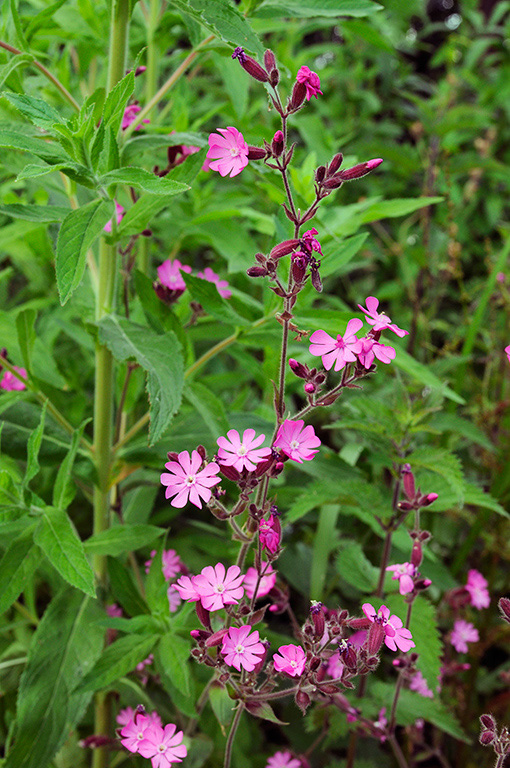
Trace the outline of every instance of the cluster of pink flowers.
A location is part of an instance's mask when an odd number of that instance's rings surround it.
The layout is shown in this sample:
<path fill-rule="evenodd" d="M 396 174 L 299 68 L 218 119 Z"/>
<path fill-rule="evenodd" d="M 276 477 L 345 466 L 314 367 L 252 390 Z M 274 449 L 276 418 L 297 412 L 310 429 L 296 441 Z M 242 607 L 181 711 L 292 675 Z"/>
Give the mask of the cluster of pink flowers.
<path fill-rule="evenodd" d="M 125 130 L 135 121 L 136 117 L 141 110 L 141 107 L 136 103 L 127 106 L 124 112 L 121 126 L 122 130 Z M 146 118 L 141 122 L 146 124 L 150 123 L 150 119 Z M 137 126 L 136 130 L 141 130 L 142 125 L 141 124 Z"/>
<path fill-rule="evenodd" d="M 357 305 L 365 313 L 367 322 L 373 327 L 367 336 L 359 339 L 356 335 L 363 326 L 363 322 L 357 318 L 350 319 L 343 336 L 339 334 L 335 339 L 326 332 L 322 330 L 315 331 L 310 337 L 310 346 L 309 350 L 312 355 L 321 357 L 325 369 L 329 370 L 334 366 L 334 371 L 340 371 L 348 364 L 357 360 L 367 369 L 371 367 L 375 358 L 384 363 L 388 363 L 396 357 L 395 348 L 379 343 L 380 332 L 387 329 L 392 331 L 399 337 L 405 336 L 409 332 L 400 328 L 392 322 L 390 317 L 383 313 L 378 312 L 379 302 L 377 298 L 369 296 L 366 300 L 367 308 Z"/>
<path fill-rule="evenodd" d="M 183 264 L 177 259 L 167 259 L 157 268 L 158 280 L 154 285 L 157 294 L 163 300 L 171 302 L 176 300 L 186 289 L 186 284 L 182 273 L 192 274 L 192 269 L 189 265 Z M 229 283 L 213 271 L 210 267 L 206 267 L 203 271 L 199 271 L 196 276 L 206 281 L 214 284 L 222 297 L 227 299 L 231 297 L 232 292 L 229 288 Z"/>
<path fill-rule="evenodd" d="M 187 756 L 187 749 L 183 743 L 183 731 L 178 731 L 173 723 L 163 726 L 160 716 L 155 712 L 148 715 L 140 707 L 135 713 L 130 707 L 118 713 L 117 722 L 123 726 L 120 730 L 120 737 L 121 743 L 128 751 L 139 754 L 143 757 L 151 760 L 152 768 L 168 768 L 173 763 L 181 762 Z"/>
<path fill-rule="evenodd" d="M 26 389 L 26 384 L 17 377 L 10 371 L 6 370 L 3 374 L 0 380 L 0 388 L 6 391 L 21 391 Z M 23 379 L 27 379 L 27 373 L 26 369 L 17 366 L 13 366 L 14 369 Z"/>

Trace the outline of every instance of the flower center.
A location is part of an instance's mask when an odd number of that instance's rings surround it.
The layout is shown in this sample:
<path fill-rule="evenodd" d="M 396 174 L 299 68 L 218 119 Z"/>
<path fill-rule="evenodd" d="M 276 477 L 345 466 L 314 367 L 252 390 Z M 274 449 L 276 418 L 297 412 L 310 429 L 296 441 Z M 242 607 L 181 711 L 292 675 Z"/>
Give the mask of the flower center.
<path fill-rule="evenodd" d="M 243 646 L 240 644 L 238 644 L 235 648 L 236 653 L 240 654 L 244 653 L 244 646 Z"/>
<path fill-rule="evenodd" d="M 294 440 L 290 442 L 290 447 L 292 450 L 296 450 L 298 449 L 300 444 L 299 443 L 297 440 Z"/>
<path fill-rule="evenodd" d="M 294 668 L 298 667 L 297 666 L 297 662 L 295 660 L 291 660 L 290 662 L 290 666 Z"/>
<path fill-rule="evenodd" d="M 189 487 L 195 484 L 196 478 L 196 476 L 194 475 L 188 475 L 188 476 L 185 481 L 186 485 Z"/>
<path fill-rule="evenodd" d="M 230 153 L 232 157 L 236 157 L 239 156 L 239 148 L 237 147 L 234 147 L 230 148 Z"/>
<path fill-rule="evenodd" d="M 220 594 L 224 592 L 225 590 L 225 586 L 222 584 L 217 584 L 214 589 L 215 589 L 215 592 Z"/>
<path fill-rule="evenodd" d="M 335 348 L 337 349 L 341 349 L 345 348 L 346 345 L 342 336 L 338 335 L 337 338 L 337 340 L 335 344 Z"/>
<path fill-rule="evenodd" d="M 141 730 L 137 735 L 137 739 L 139 740 L 143 740 L 144 736 L 144 734 Z"/>
<path fill-rule="evenodd" d="M 247 448 L 243 445 L 245 444 L 241 444 L 237 452 L 238 456 L 245 456 L 247 452 Z"/>
<path fill-rule="evenodd" d="M 162 753 L 166 752 L 166 745 L 164 744 L 160 744 L 158 747 L 158 752 Z"/>

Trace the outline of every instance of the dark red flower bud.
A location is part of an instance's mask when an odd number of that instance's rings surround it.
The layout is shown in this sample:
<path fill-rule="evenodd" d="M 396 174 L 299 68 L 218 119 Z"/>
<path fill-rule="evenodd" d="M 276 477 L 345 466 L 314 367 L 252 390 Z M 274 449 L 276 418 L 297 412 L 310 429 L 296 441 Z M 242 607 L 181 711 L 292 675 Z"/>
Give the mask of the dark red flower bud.
<path fill-rule="evenodd" d="M 199 600 L 195 604 L 196 613 L 199 620 L 203 626 L 207 629 L 212 631 L 210 620 L 210 615 L 209 611 L 205 609 Z"/>
<path fill-rule="evenodd" d="M 234 482 L 238 482 L 241 476 L 238 470 L 231 466 L 228 466 L 220 463 L 220 470 L 223 475 L 228 479 Z"/>
<path fill-rule="evenodd" d="M 275 134 L 272 141 L 271 148 L 272 153 L 275 158 L 280 157 L 283 151 L 284 147 L 284 135 L 282 131 L 278 130 Z"/>
<path fill-rule="evenodd" d="M 267 154 L 266 149 L 250 145 L 248 147 L 248 160 L 257 160 L 264 159 Z"/>
<path fill-rule="evenodd" d="M 480 735 L 479 740 L 482 745 L 486 746 L 490 744 L 494 741 L 496 735 L 493 731 L 487 730 L 486 731 L 482 731 Z"/>
<path fill-rule="evenodd" d="M 326 173 L 326 167 L 322 165 L 317 168 L 315 172 L 315 180 L 317 183 L 321 183 L 325 177 Z"/>
<path fill-rule="evenodd" d="M 498 601 L 498 606 L 502 615 L 502 617 L 506 622 L 510 623 L 510 599 L 503 597 Z"/>
<path fill-rule="evenodd" d="M 332 176 L 340 168 L 343 161 L 343 153 L 337 153 L 332 159 L 329 164 L 327 168 L 327 172 L 328 176 Z"/>
<path fill-rule="evenodd" d="M 484 728 L 496 731 L 497 729 L 497 724 L 493 716 L 489 714 L 482 714 L 480 717 L 480 722 Z"/>
<path fill-rule="evenodd" d="M 135 77 L 137 77 L 144 73 L 146 70 L 147 69 L 146 66 L 140 65 L 142 66 L 137 67 L 135 71 Z"/>
<path fill-rule="evenodd" d="M 176 452 L 168 452 L 167 455 L 169 461 L 174 461 L 178 462 L 178 453 Z"/>
<path fill-rule="evenodd" d="M 307 394 L 311 394 L 315 393 L 317 389 L 316 385 L 312 382 L 306 382 L 304 386 L 304 390 Z"/>
<path fill-rule="evenodd" d="M 198 642 L 198 643 L 203 644 L 204 641 L 210 636 L 210 632 L 198 629 L 195 629 L 190 631 L 190 636 Z"/>
<path fill-rule="evenodd" d="M 269 76 L 256 60 L 246 54 L 243 48 L 237 47 L 232 55 L 233 60 L 237 58 L 243 69 L 253 78 L 261 82 L 269 82 Z"/>
<path fill-rule="evenodd" d="M 305 715 L 308 707 L 311 703 L 311 700 L 307 693 L 299 689 L 295 696 L 295 702 L 297 706 L 301 709 L 303 715 Z"/>
<path fill-rule="evenodd" d="M 275 55 L 270 49 L 266 49 L 264 53 L 264 64 L 266 68 L 268 74 L 270 74 L 272 70 L 276 68 L 276 60 Z"/>
<path fill-rule="evenodd" d="M 400 502 L 399 502 L 397 506 L 398 506 L 399 510 L 404 511 L 409 511 L 415 508 L 413 504 L 409 502 L 402 501 Z"/>
<path fill-rule="evenodd" d="M 292 263 L 291 267 L 292 271 L 292 275 L 296 283 L 302 283 L 305 277 L 308 264 L 308 258 L 303 252 L 299 251 L 294 253 L 292 257 Z"/>
<path fill-rule="evenodd" d="M 323 608 L 322 603 L 313 601 L 310 610 L 310 612 L 314 626 L 315 634 L 316 638 L 318 639 L 322 638 L 325 628 L 325 617 Z"/>
<path fill-rule="evenodd" d="M 355 619 L 348 620 L 348 626 L 354 629 L 369 629 L 372 623 L 368 618 L 359 618 Z"/>
<path fill-rule="evenodd" d="M 341 652 L 342 659 L 346 667 L 351 671 L 356 670 L 357 664 L 357 659 L 356 652 L 353 646 L 349 644 L 349 647 L 343 652 Z"/>
<path fill-rule="evenodd" d="M 417 568 L 419 567 L 421 563 L 423 558 L 422 549 L 421 543 L 419 541 L 415 541 L 413 544 L 411 556 L 411 562 L 414 567 Z"/>
<path fill-rule="evenodd" d="M 384 629 L 381 624 L 376 621 L 371 622 L 368 634 L 367 642 L 368 652 L 372 655 L 378 653 L 384 641 L 385 635 Z"/>
<path fill-rule="evenodd" d="M 409 501 L 413 501 L 416 495 L 415 482 L 414 476 L 412 472 L 409 464 L 405 464 L 401 470 L 402 479 L 403 481 L 404 491 Z"/>
<path fill-rule="evenodd" d="M 328 695 L 335 695 L 338 691 L 336 685 L 328 683 L 324 683 L 319 686 L 318 687 L 321 692 Z"/>
<path fill-rule="evenodd" d="M 224 637 L 228 633 L 229 629 L 228 628 L 224 628 L 215 632 L 206 639 L 205 643 L 206 647 L 213 647 L 221 645 Z"/>
<path fill-rule="evenodd" d="M 274 247 L 271 251 L 269 255 L 270 258 L 277 260 L 291 253 L 295 250 L 298 246 L 300 242 L 297 238 L 283 241 Z"/>
<path fill-rule="evenodd" d="M 305 84 L 296 81 L 294 85 L 291 97 L 289 101 L 288 107 L 290 112 L 296 111 L 303 105 L 306 95 L 306 89 Z"/>
<path fill-rule="evenodd" d="M 436 501 L 438 497 L 438 493 L 430 493 L 420 499 L 420 506 L 424 507 L 429 505 Z"/>
<path fill-rule="evenodd" d="M 343 180 L 338 175 L 334 175 L 330 177 L 325 179 L 324 180 L 321 185 L 323 188 L 331 190 L 339 188 L 343 184 Z"/>
<path fill-rule="evenodd" d="M 317 292 L 322 292 L 323 286 L 319 271 L 320 261 L 316 264 L 312 264 L 311 269 L 311 281 L 314 288 Z"/>
<path fill-rule="evenodd" d="M 196 449 L 203 461 L 205 461 L 207 455 L 205 447 L 202 445 L 198 445 Z"/>
<path fill-rule="evenodd" d="M 254 267 L 250 267 L 247 271 L 247 275 L 251 277 L 263 277 L 267 275 L 267 270 L 265 267 L 259 266 L 252 266 Z"/>
<path fill-rule="evenodd" d="M 380 157 L 357 165 L 349 169 L 339 172 L 339 175 L 343 181 L 348 181 L 360 178 L 366 175 L 384 161 Z"/>
<path fill-rule="evenodd" d="M 290 358 L 288 362 L 289 366 L 295 375 L 303 379 L 307 378 L 309 372 L 307 366 L 303 364 L 292 358 Z"/>

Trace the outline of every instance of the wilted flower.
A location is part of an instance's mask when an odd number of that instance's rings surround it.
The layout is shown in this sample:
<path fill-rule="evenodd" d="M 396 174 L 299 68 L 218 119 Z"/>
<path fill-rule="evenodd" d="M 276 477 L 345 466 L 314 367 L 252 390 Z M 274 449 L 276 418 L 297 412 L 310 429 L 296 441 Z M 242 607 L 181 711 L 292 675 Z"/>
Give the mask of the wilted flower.
<path fill-rule="evenodd" d="M 324 95 L 320 89 L 320 80 L 318 75 L 306 66 L 302 66 L 299 70 L 296 77 L 297 82 L 303 84 L 306 89 L 306 100 L 309 101 L 312 96 L 318 97 L 319 94 Z"/>
<path fill-rule="evenodd" d="M 214 462 L 210 462 L 201 470 L 202 459 L 198 451 L 194 450 L 190 458 L 189 451 L 183 451 L 178 454 L 178 461 L 171 461 L 164 464 L 169 473 L 163 473 L 160 478 L 161 483 L 167 487 L 165 493 L 167 499 L 174 495 L 170 505 L 178 508 L 184 507 L 188 500 L 196 506 L 202 508 L 201 498 L 206 504 L 210 500 L 212 493 L 210 488 L 220 482 L 220 478 L 216 477 L 221 468 Z"/>
<path fill-rule="evenodd" d="M 248 146 L 240 132 L 234 127 L 230 126 L 225 129 L 218 129 L 219 135 L 212 132 L 209 136 L 209 149 L 206 156 L 211 170 L 219 172 L 221 176 L 231 175 L 230 177 L 238 175 L 248 163 Z"/>

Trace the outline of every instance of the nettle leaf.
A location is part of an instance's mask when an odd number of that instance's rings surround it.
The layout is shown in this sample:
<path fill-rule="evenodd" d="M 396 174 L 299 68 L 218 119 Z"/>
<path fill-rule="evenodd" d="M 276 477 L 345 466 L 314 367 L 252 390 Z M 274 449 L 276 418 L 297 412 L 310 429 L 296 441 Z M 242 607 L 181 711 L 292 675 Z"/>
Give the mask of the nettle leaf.
<path fill-rule="evenodd" d="M 62 510 L 49 507 L 44 510 L 33 539 L 40 547 L 50 562 L 68 583 L 89 595 L 95 597 L 94 574 L 86 558 L 83 545 L 68 515 Z"/>
<path fill-rule="evenodd" d="M 379 569 L 372 565 L 372 564 L 365 555 L 361 546 L 358 542 L 354 541 L 342 540 L 339 545 L 338 550 L 338 556 L 336 560 L 336 569 L 338 574 L 349 584 L 355 587 L 360 591 L 368 594 L 374 592 L 377 585 L 379 574 Z"/>
<path fill-rule="evenodd" d="M 320 16 L 336 18 L 340 16 L 359 17 L 366 16 L 383 9 L 383 6 L 370 0 L 267 0 L 259 6 L 255 15 L 262 17 L 287 16 L 298 18 L 307 18 Z"/>
<path fill-rule="evenodd" d="M 20 112 L 34 124 L 49 131 L 55 123 L 62 123 L 59 113 L 44 100 L 23 94 L 19 94 L 11 92 L 3 92 L 1 95 L 5 98 Z"/>
<path fill-rule="evenodd" d="M 249 23 L 237 9 L 227 0 L 172 0 L 172 5 L 204 26 L 211 32 L 224 41 L 245 48 L 262 56 L 264 52 L 262 44 Z"/>
<path fill-rule="evenodd" d="M 150 440 L 153 445 L 162 435 L 180 406 L 184 381 L 184 366 L 180 345 L 174 333 L 170 332 L 161 337 L 153 331 L 113 315 L 103 317 L 99 324 L 99 337 L 102 343 L 106 344 L 116 359 L 123 361 L 133 357 L 147 373 L 147 386 L 150 404 Z"/>
<path fill-rule="evenodd" d="M 232 307 L 228 300 L 222 297 L 214 284 L 203 279 L 192 275 L 186 274 L 185 279 L 186 285 L 194 299 L 199 302 L 206 312 L 216 319 L 234 326 L 246 326 L 251 325 L 251 322 L 237 313 Z"/>
<path fill-rule="evenodd" d="M 100 612 L 96 602 L 73 590 L 64 590 L 55 598 L 47 609 L 32 639 L 28 656 L 28 661 L 22 676 L 18 695 L 15 742 L 5 761 L 5 768 L 45 768 L 67 738 L 70 729 L 74 727 L 81 718 L 91 698 L 91 694 L 73 692 L 77 685 L 99 657 L 104 643 L 104 630 L 94 622 Z"/>
<path fill-rule="evenodd" d="M 36 569 L 40 561 L 40 554 L 33 541 L 36 524 L 29 524 L 25 524 L 25 528 L 16 539 L 12 541 L 6 550 L 0 563 L 0 614 L 4 613 L 18 597 L 24 589 L 26 581 Z"/>
<path fill-rule="evenodd" d="M 121 237 L 140 233 L 150 225 L 157 214 L 169 206 L 174 195 L 184 191 L 190 187 L 183 185 L 183 189 L 180 189 L 170 195 L 153 194 L 148 192 L 140 196 L 133 206 L 131 206 L 117 227 L 117 234 Z"/>
<path fill-rule="evenodd" d="M 124 184 L 151 193 L 159 195 L 175 195 L 190 189 L 189 185 L 181 183 L 165 177 L 158 177 L 151 172 L 143 168 L 137 167 L 124 167 L 109 172 L 102 176 L 99 181 L 100 185 L 109 186 L 119 184 Z"/>
<path fill-rule="evenodd" d="M 108 201 L 97 199 L 69 213 L 64 220 L 60 229 L 57 241 L 56 256 L 56 273 L 57 285 L 61 304 L 64 305 L 81 282 L 85 269 L 87 252 L 115 211 L 113 201 Z"/>
<path fill-rule="evenodd" d="M 445 449 L 428 446 L 427 447 L 419 448 L 405 458 L 414 470 L 421 467 L 441 476 L 446 482 L 456 496 L 457 503 L 462 504 L 464 497 L 464 481 L 461 463 L 457 456 Z"/>
<path fill-rule="evenodd" d="M 110 555 L 115 556 L 127 552 L 131 552 L 151 544 L 158 538 L 164 534 L 165 530 L 156 526 L 140 524 L 124 524 L 114 526 L 107 530 L 94 535 L 90 537 L 84 543 L 84 548 L 87 553 L 103 555 Z"/>
<path fill-rule="evenodd" d="M 8 204 L 0 206 L 0 213 L 9 217 L 22 219 L 26 221 L 41 223 L 48 223 L 62 221 L 70 211 L 67 207 L 47 205 L 49 206 L 38 205 Z"/>
<path fill-rule="evenodd" d="M 29 136 L 15 130 L 1 128 L 0 131 L 0 147 L 18 150 L 28 152 L 40 158 L 49 164 L 64 163 L 72 159 L 58 146 L 51 143 L 43 136 L 39 138 Z"/>
<path fill-rule="evenodd" d="M 131 634 L 117 640 L 107 647 L 97 662 L 83 680 L 78 689 L 80 692 L 99 690 L 108 686 L 135 669 L 138 663 L 146 659 L 153 649 L 158 640 L 158 635 L 145 635 Z"/>

